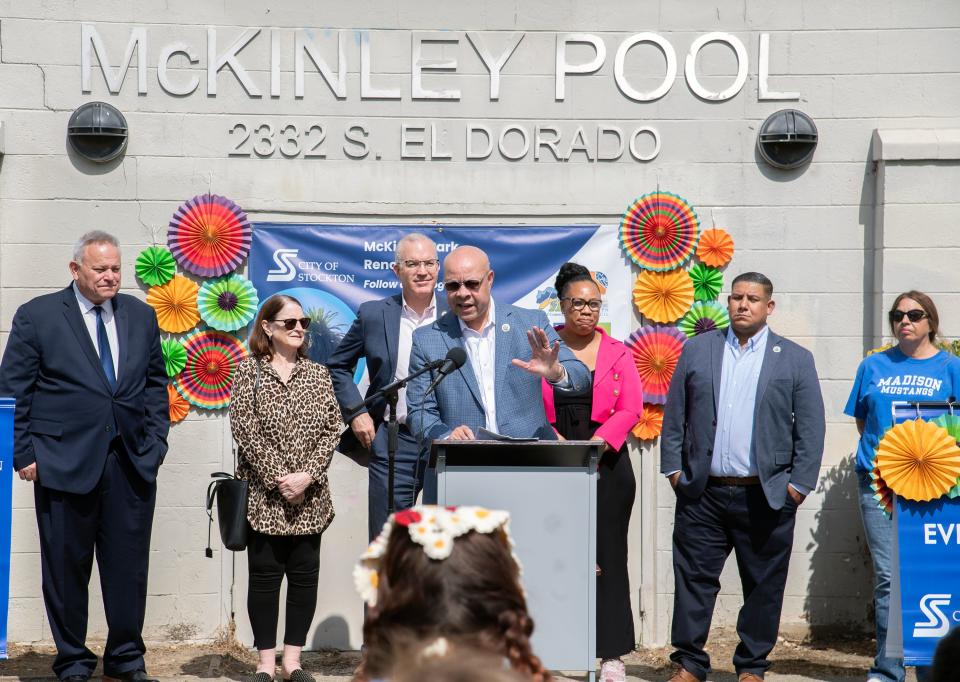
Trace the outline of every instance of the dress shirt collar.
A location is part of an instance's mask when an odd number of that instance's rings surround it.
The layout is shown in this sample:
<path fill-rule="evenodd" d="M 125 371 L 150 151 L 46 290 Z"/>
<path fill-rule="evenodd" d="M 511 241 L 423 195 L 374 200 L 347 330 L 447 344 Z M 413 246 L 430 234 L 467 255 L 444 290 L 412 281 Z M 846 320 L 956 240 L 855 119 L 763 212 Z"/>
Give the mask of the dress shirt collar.
<path fill-rule="evenodd" d="M 429 304 L 424 310 L 423 314 L 418 313 L 415 309 L 410 306 L 407 301 L 405 295 L 401 294 L 402 312 L 404 314 L 412 317 L 419 318 L 432 314 L 436 309 L 436 294 L 433 295 Z"/>
<path fill-rule="evenodd" d="M 475 335 L 484 335 L 491 326 L 495 324 L 496 318 L 494 301 L 491 296 L 488 312 L 487 320 L 483 327 L 479 331 L 475 331 L 468 326 L 461 318 L 457 317 L 461 331 L 465 336 L 468 332 Z"/>
<path fill-rule="evenodd" d="M 764 325 L 755 335 L 750 338 L 744 346 L 741 346 L 739 340 L 735 334 L 731 325 L 727 330 L 726 341 L 736 352 L 753 352 L 762 347 L 765 343 L 769 330 L 768 325 Z"/>
<path fill-rule="evenodd" d="M 79 289 L 79 288 L 75 281 L 72 285 L 73 290 L 78 302 L 80 305 L 82 314 L 87 315 L 97 305 L 84 296 Z M 99 304 L 106 314 L 109 315 L 113 312 L 112 299 L 106 299 L 103 303 Z"/>

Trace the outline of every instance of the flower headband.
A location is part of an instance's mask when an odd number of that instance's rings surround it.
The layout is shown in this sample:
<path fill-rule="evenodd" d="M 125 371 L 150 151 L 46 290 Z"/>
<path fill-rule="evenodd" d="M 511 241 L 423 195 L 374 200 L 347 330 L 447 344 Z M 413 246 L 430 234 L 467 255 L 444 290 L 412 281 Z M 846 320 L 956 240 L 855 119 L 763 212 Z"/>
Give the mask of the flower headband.
<path fill-rule="evenodd" d="M 443 560 L 451 555 L 455 539 L 471 531 L 488 534 L 500 528 L 505 533 L 512 552 L 513 542 L 508 531 L 509 513 L 505 511 L 491 510 L 476 506 L 444 507 L 429 505 L 421 505 L 392 514 L 385 523 L 380 534 L 361 556 L 353 572 L 355 587 L 369 607 L 376 604 L 379 579 L 378 571 L 395 524 L 407 528 L 412 541 L 422 546 L 428 557 L 434 560 Z M 514 553 L 513 558 L 521 567 Z"/>

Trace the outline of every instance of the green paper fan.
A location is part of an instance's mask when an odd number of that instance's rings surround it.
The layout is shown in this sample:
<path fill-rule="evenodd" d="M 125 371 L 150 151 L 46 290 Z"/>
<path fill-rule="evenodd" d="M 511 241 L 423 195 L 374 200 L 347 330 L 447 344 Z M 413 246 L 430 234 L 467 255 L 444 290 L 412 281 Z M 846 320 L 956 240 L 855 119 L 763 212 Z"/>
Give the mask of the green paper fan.
<path fill-rule="evenodd" d="M 174 377 L 180 373 L 186 365 L 187 355 L 185 348 L 180 342 L 174 339 L 165 339 L 161 341 L 161 347 L 165 365 L 165 369 L 168 377 Z"/>
<path fill-rule="evenodd" d="M 956 416 L 952 414 L 945 414 L 931 421 L 936 424 L 944 428 L 955 439 L 960 443 L 960 416 Z M 947 492 L 946 496 L 952 499 L 960 497 L 960 478 L 958 478 L 956 485 Z"/>
<path fill-rule="evenodd" d="M 723 274 L 718 270 L 702 264 L 697 264 L 690 269 L 689 273 L 694 286 L 695 300 L 700 301 L 712 301 L 716 300 L 722 288 L 723 280 Z"/>
<path fill-rule="evenodd" d="M 677 324 L 678 328 L 691 338 L 699 334 L 716 329 L 726 329 L 730 323 L 728 312 L 723 305 L 715 301 L 695 301 L 691 308 Z"/>
<path fill-rule="evenodd" d="M 220 278 L 206 281 L 200 287 L 197 300 L 199 313 L 204 322 L 212 328 L 222 331 L 233 331 L 245 326 L 251 321 L 256 313 L 259 302 L 257 291 L 249 280 L 240 275 L 232 274 Z"/>
<path fill-rule="evenodd" d="M 166 283 L 174 276 L 176 269 L 176 263 L 171 253 L 167 248 L 160 246 L 151 246 L 140 252 L 135 263 L 135 274 L 145 284 L 149 286 L 157 286 Z"/>

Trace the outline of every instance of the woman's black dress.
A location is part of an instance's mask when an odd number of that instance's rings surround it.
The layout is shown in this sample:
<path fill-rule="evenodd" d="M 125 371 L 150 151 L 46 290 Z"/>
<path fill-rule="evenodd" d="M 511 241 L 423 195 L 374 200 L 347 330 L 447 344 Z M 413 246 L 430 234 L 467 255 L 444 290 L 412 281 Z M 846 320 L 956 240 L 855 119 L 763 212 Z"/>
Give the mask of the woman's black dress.
<path fill-rule="evenodd" d="M 636 481 L 625 445 L 617 452 L 605 451 L 600 460 L 597 490 L 597 563 L 600 569 L 596 584 L 597 622 L 596 655 L 602 659 L 619 657 L 633 650 L 636 643 L 630 600 L 630 591 L 627 564 L 628 527 L 636 491 Z M 585 392 L 578 394 L 554 390 L 557 431 L 568 440 L 590 440 L 600 424 L 591 420 L 592 398 L 592 383 Z"/>

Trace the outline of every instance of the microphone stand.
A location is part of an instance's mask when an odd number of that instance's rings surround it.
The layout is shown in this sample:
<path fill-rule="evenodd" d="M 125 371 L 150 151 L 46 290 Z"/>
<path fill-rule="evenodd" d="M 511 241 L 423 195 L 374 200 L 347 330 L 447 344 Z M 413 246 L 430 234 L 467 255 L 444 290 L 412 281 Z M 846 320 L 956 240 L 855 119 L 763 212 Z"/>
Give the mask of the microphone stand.
<path fill-rule="evenodd" d="M 396 410 L 400 390 L 405 387 L 409 381 L 429 371 L 439 368 L 446 360 L 442 359 L 427 364 L 419 370 L 380 389 L 366 398 L 359 404 L 348 408 L 347 412 L 353 416 L 357 414 L 361 408 L 368 406 L 380 398 L 384 398 L 389 406 L 389 416 L 387 420 L 388 438 L 387 437 L 388 471 L 387 491 L 388 497 L 388 515 L 395 511 L 394 489 L 395 485 L 395 461 L 398 444 L 399 425 L 397 421 Z"/>

